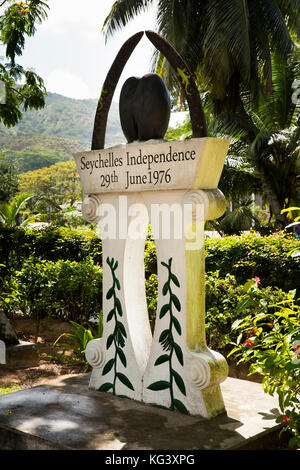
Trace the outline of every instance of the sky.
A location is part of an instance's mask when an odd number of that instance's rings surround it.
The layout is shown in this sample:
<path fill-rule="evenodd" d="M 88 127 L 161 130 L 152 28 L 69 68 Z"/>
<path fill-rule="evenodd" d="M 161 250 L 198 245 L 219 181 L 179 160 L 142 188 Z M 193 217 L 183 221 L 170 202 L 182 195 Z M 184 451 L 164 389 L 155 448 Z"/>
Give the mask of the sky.
<path fill-rule="evenodd" d="M 103 83 L 110 68 L 119 50 L 126 40 L 137 32 L 145 30 L 155 30 L 156 6 L 156 0 L 153 1 L 153 5 L 145 12 L 136 17 L 126 27 L 119 30 L 105 42 L 102 26 L 115 0 L 48 0 L 49 8 L 48 17 L 41 25 L 37 25 L 36 34 L 31 38 L 26 38 L 25 46 L 22 56 L 17 58 L 17 62 L 26 68 L 32 69 L 43 78 L 47 91 L 60 94 L 67 97 L 79 99 L 99 98 Z M 121 88 L 126 79 L 132 76 L 140 77 L 151 71 L 151 61 L 154 47 L 145 35 L 134 50 L 123 71 L 113 97 L 113 101 L 118 102 Z M 186 113 L 172 113 L 170 123 L 172 127 L 184 120 Z M 4 55 L 3 45 L 0 51 L 0 55 Z"/>
<path fill-rule="evenodd" d="M 155 6 L 150 8 L 148 12 L 137 17 L 125 28 L 115 33 L 106 43 L 102 29 L 103 23 L 115 0 L 49 0 L 50 9 L 47 20 L 38 26 L 34 37 L 26 40 L 23 56 L 18 58 L 18 62 L 25 67 L 32 68 L 43 77 L 47 91 L 58 93 L 68 97 L 80 99 L 98 98 L 107 73 L 115 57 L 123 43 L 132 35 L 139 31 L 149 29 L 155 30 Z M 153 46 L 145 36 L 138 45 L 129 60 L 123 72 L 115 94 L 113 100 L 118 101 L 121 86 L 129 76 L 141 76 L 150 71 Z"/>

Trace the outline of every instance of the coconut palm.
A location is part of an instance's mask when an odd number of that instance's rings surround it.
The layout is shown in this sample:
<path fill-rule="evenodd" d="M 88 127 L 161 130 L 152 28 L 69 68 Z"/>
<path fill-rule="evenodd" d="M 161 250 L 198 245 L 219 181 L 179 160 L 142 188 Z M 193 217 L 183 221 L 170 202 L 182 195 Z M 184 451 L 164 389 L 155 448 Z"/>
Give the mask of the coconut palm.
<path fill-rule="evenodd" d="M 157 0 L 157 31 L 172 44 L 183 57 L 200 83 L 204 83 L 211 90 L 214 101 L 215 113 L 227 107 L 246 118 L 240 94 L 244 86 L 250 89 L 255 102 L 259 103 L 263 93 L 270 94 L 272 79 L 272 68 L 271 53 L 276 50 L 285 61 L 292 47 L 292 38 L 299 26 L 300 14 L 300 0 L 215 0 Z M 103 29 L 107 38 L 118 29 L 123 27 L 138 14 L 154 4 L 154 0 L 116 0 L 104 23 Z M 172 72 L 162 56 L 158 52 L 155 56 L 157 71 L 172 84 Z"/>
<path fill-rule="evenodd" d="M 268 99 L 260 105 L 256 112 L 251 109 L 249 96 L 244 96 L 246 119 L 229 112 L 223 112 L 216 118 L 216 130 L 235 137 L 236 141 L 231 148 L 231 152 L 235 152 L 233 147 L 238 146 L 235 153 L 254 169 L 255 175 L 259 178 L 266 201 L 270 204 L 270 209 L 278 224 L 283 227 L 287 224 L 286 213 L 281 211 L 290 206 L 299 205 L 300 190 L 300 153 L 300 103 L 293 98 L 295 90 L 293 86 L 300 77 L 300 51 L 295 51 L 288 59 L 287 64 L 283 65 L 275 55 L 272 61 L 272 91 Z"/>

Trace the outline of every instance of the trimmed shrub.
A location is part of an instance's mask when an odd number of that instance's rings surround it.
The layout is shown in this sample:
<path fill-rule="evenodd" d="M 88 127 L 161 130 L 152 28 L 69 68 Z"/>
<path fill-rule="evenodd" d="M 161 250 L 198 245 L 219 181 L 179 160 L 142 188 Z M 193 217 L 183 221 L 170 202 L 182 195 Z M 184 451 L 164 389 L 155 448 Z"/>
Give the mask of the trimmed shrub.
<path fill-rule="evenodd" d="M 60 260 L 81 261 L 88 257 L 93 259 L 95 263 L 101 264 L 102 260 L 102 245 L 101 240 L 93 230 L 86 230 L 82 231 L 71 228 L 51 226 L 40 230 L 0 227 L 0 262 L 6 266 L 8 270 L 21 269 L 23 262 L 27 260 L 30 256 L 43 260 L 56 261 Z"/>
<path fill-rule="evenodd" d="M 210 272 L 219 271 L 219 276 L 223 278 L 229 273 L 235 276 L 238 284 L 243 284 L 248 280 L 256 276 L 260 278 L 262 287 L 273 286 L 288 291 L 293 289 L 297 289 L 297 295 L 300 296 L 300 257 L 293 257 L 292 252 L 300 248 L 300 240 L 295 240 L 292 236 L 284 232 L 280 232 L 264 237 L 255 232 L 251 232 L 240 236 L 230 236 L 219 239 L 212 239 L 206 240 L 206 272 Z"/>
<path fill-rule="evenodd" d="M 102 306 L 102 268 L 94 264 L 93 260 L 89 259 L 80 262 L 60 260 L 56 262 L 43 260 L 41 261 L 31 258 L 23 263 L 23 269 L 16 272 L 17 280 L 18 300 L 19 308 L 25 313 L 38 320 L 43 317 L 51 315 L 56 318 L 60 318 L 66 321 L 73 321 L 82 322 L 87 321 L 92 317 L 99 317 Z"/>

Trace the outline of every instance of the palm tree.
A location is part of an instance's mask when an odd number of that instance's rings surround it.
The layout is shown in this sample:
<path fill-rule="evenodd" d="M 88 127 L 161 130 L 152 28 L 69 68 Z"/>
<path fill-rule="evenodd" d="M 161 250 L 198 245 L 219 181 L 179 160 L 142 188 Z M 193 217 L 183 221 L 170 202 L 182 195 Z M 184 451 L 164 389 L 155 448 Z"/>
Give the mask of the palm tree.
<path fill-rule="evenodd" d="M 283 228 L 287 224 L 286 213 L 281 211 L 290 206 L 299 205 L 300 199 L 300 160 L 299 156 L 300 128 L 300 104 L 293 99 L 294 90 L 293 85 L 296 79 L 300 77 L 300 56 L 299 51 L 295 51 L 288 59 L 286 66 L 274 56 L 272 60 L 272 91 L 268 99 L 259 106 L 255 113 L 250 106 L 251 99 L 245 94 L 243 98 L 247 119 L 242 118 L 233 113 L 227 112 L 220 113 L 216 120 L 216 131 L 235 137 L 235 141 L 231 148 L 231 152 L 243 159 L 245 163 L 254 169 L 254 174 L 259 179 L 266 200 L 270 205 L 271 214 L 275 217 L 277 223 Z"/>
<path fill-rule="evenodd" d="M 38 217 L 37 215 L 29 217 L 21 222 L 20 211 L 25 204 L 34 197 L 27 193 L 24 194 L 20 194 L 14 198 L 11 202 L 0 202 L 0 223 L 8 227 L 23 226 L 34 220 Z"/>
<path fill-rule="evenodd" d="M 285 60 L 292 47 L 292 37 L 297 33 L 300 17 L 300 0 L 228 0 L 157 0 L 157 31 L 170 42 L 183 57 L 200 84 L 204 82 L 212 94 L 216 114 L 225 107 L 247 119 L 241 98 L 242 88 L 251 89 L 254 104 L 259 104 L 263 95 L 270 93 L 272 82 L 272 64 L 271 55 L 274 50 Z M 103 25 L 103 30 L 107 38 L 118 29 L 123 27 L 138 14 L 153 4 L 155 0 L 116 0 Z M 162 56 L 156 52 L 155 61 L 157 71 L 172 85 L 176 79 Z"/>

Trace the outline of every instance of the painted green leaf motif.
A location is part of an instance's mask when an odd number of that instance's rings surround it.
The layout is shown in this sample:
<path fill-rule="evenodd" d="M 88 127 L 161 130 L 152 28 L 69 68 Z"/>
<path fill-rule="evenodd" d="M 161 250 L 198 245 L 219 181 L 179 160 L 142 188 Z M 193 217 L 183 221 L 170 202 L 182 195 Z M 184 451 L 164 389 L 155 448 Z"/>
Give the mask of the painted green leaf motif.
<path fill-rule="evenodd" d="M 165 330 L 164 329 L 160 335 L 159 340 L 160 343 L 164 341 L 168 336 L 169 335 L 169 331 L 170 330 L 166 329 Z"/>
<path fill-rule="evenodd" d="M 181 328 L 180 324 L 176 318 L 174 316 L 173 318 L 173 322 L 176 330 L 179 335 L 181 335 Z"/>
<path fill-rule="evenodd" d="M 170 273 L 170 277 L 174 284 L 178 287 L 180 287 L 180 284 L 178 279 L 176 275 L 172 273 Z"/>
<path fill-rule="evenodd" d="M 163 380 L 155 382 L 147 387 L 149 389 L 153 391 L 159 391 L 167 389 L 171 388 L 170 387 L 170 383 L 166 381 L 161 381 Z"/>
<path fill-rule="evenodd" d="M 134 391 L 134 388 L 129 379 L 123 374 L 119 372 L 117 372 L 116 375 L 123 384 L 129 388 Z"/>
<path fill-rule="evenodd" d="M 114 292 L 114 290 L 112 286 L 108 291 L 106 295 L 106 299 L 108 300 L 113 296 Z"/>
<path fill-rule="evenodd" d="M 160 311 L 159 317 L 160 319 L 164 317 L 167 312 L 168 312 L 170 308 L 169 304 L 165 304 L 165 306 L 164 304 Z"/>
<path fill-rule="evenodd" d="M 117 347 L 117 352 L 120 359 L 124 367 L 128 366 L 127 365 L 127 363 L 126 358 L 124 353 L 121 349 Z"/>
<path fill-rule="evenodd" d="M 169 286 L 168 282 L 166 282 L 163 287 L 162 292 L 163 295 L 165 296 L 167 294 L 169 287 Z"/>
<path fill-rule="evenodd" d="M 115 300 L 116 307 L 120 317 L 121 315 L 122 317 L 123 313 L 121 303 L 119 299 L 117 297 Z"/>
<path fill-rule="evenodd" d="M 98 390 L 104 392 L 108 391 L 113 388 L 113 384 L 111 383 L 106 383 L 102 384 Z"/>
<path fill-rule="evenodd" d="M 106 364 L 103 369 L 102 376 L 106 375 L 112 368 L 115 362 L 115 359 L 113 358 L 109 360 Z"/>
<path fill-rule="evenodd" d="M 124 374 L 117 372 L 118 360 L 119 359 L 124 367 L 127 368 L 127 360 L 125 355 L 121 348 L 124 348 L 125 344 L 125 338 L 127 338 L 126 330 L 122 322 L 117 320 L 117 313 L 121 318 L 123 314 L 121 302 L 116 293 L 116 289 L 120 291 L 120 283 L 115 273 L 118 267 L 118 261 L 113 258 L 110 260 L 108 257 L 106 261 L 110 268 L 113 282 L 112 286 L 108 291 L 106 295 L 106 299 L 110 299 L 113 298 L 114 305 L 112 310 L 108 313 L 107 321 L 111 321 L 114 317 L 115 323 L 115 327 L 113 333 L 108 336 L 106 344 L 107 351 L 115 342 L 115 356 L 107 362 L 103 369 L 102 375 L 104 375 L 111 371 L 111 370 L 114 365 L 114 379 L 113 384 L 104 384 L 101 389 L 105 391 L 112 389 L 113 394 L 116 395 L 116 379 L 118 378 L 124 385 L 132 390 L 135 390 L 129 379 Z"/>
<path fill-rule="evenodd" d="M 169 361 L 170 357 L 170 356 L 165 354 L 163 355 L 162 355 L 155 361 L 154 366 L 156 366 L 168 361 Z"/>
<path fill-rule="evenodd" d="M 168 263 L 162 262 L 161 263 L 168 271 L 168 278 L 163 286 L 162 291 L 163 296 L 166 296 L 169 292 L 169 300 L 161 307 L 159 317 L 160 319 L 169 313 L 169 327 L 161 332 L 159 338 L 159 342 L 162 347 L 163 351 L 168 351 L 168 354 L 163 354 L 157 358 L 154 365 L 156 366 L 168 362 L 170 378 L 169 382 L 162 380 L 151 384 L 148 389 L 155 391 L 170 389 L 170 394 L 171 404 L 169 409 L 173 410 L 176 409 L 181 412 L 188 414 L 188 411 L 186 407 L 181 401 L 174 397 L 174 384 L 175 382 L 180 392 L 184 395 L 186 395 L 186 390 L 184 382 L 181 376 L 177 371 L 173 369 L 172 358 L 174 357 L 173 352 L 175 352 L 176 357 L 180 365 L 184 367 L 184 357 L 181 347 L 174 340 L 174 328 L 180 336 L 182 333 L 181 326 L 174 314 L 175 308 L 179 313 L 181 310 L 181 304 L 179 299 L 172 290 L 172 282 L 176 287 L 180 288 L 180 283 L 177 276 L 171 271 L 172 262 L 172 258 L 169 258 Z"/>
<path fill-rule="evenodd" d="M 123 348 L 125 345 L 125 341 L 123 335 L 119 332 L 121 331 L 117 331 L 116 334 L 116 340 L 117 344 Z"/>
<path fill-rule="evenodd" d="M 180 302 L 178 298 L 175 294 L 171 294 L 171 300 L 174 304 L 177 310 L 179 311 L 181 310 L 181 306 Z"/>
<path fill-rule="evenodd" d="M 174 370 L 172 370 L 172 374 L 179 389 L 183 395 L 186 395 L 186 389 L 183 380 L 179 374 Z"/>
<path fill-rule="evenodd" d="M 113 342 L 114 338 L 114 335 L 112 334 L 110 334 L 107 339 L 106 348 L 108 350 Z"/>
<path fill-rule="evenodd" d="M 154 407 L 155 405 L 155 407 L 167 410 L 171 409 L 169 407 L 157 404 L 153 404 Z"/>
<path fill-rule="evenodd" d="M 181 350 L 180 346 L 176 343 L 173 344 L 176 355 L 177 358 L 179 362 L 182 366 L 184 365 L 183 356 L 182 350 Z"/>
<path fill-rule="evenodd" d="M 113 319 L 114 313 L 114 309 L 112 309 L 109 313 L 107 317 L 107 322 L 111 321 L 112 317 Z"/>
<path fill-rule="evenodd" d="M 127 338 L 127 336 L 126 331 L 124 325 L 120 322 L 118 320 L 116 326 L 117 328 L 124 337 Z"/>
<path fill-rule="evenodd" d="M 187 409 L 183 403 L 179 400 L 174 398 L 173 403 L 176 409 L 182 413 L 186 414 L 190 414 L 189 413 Z"/>

